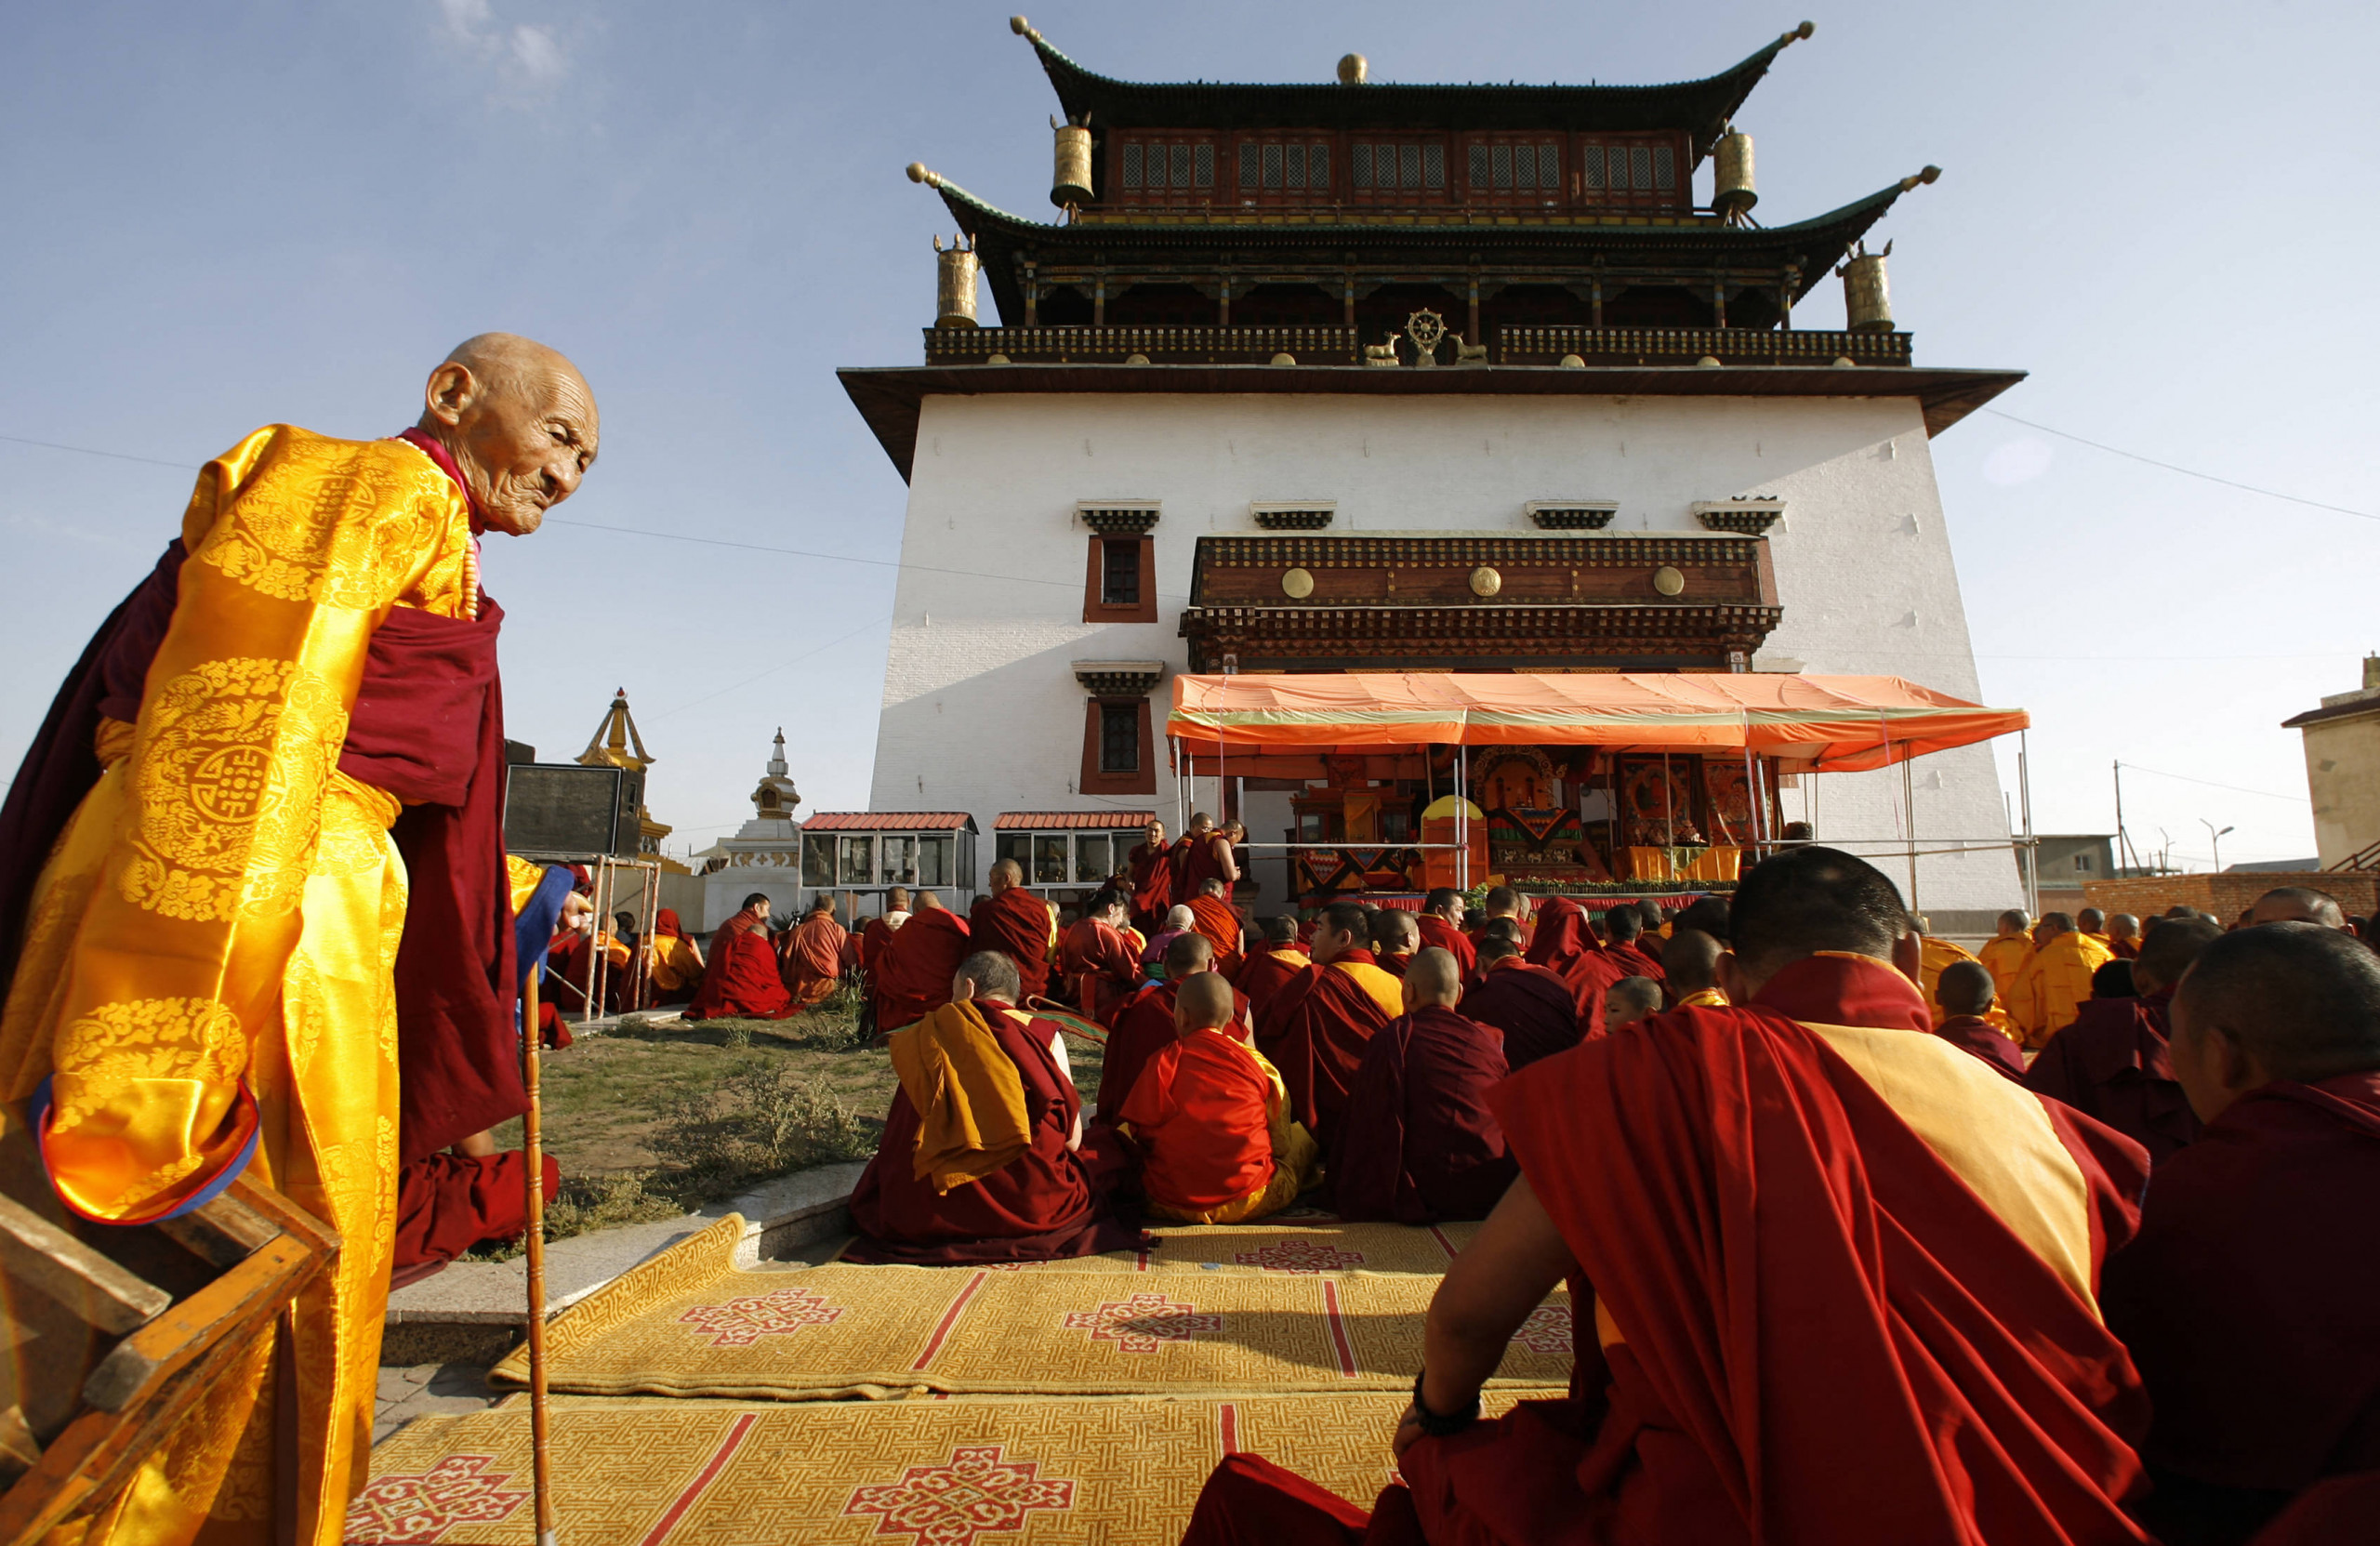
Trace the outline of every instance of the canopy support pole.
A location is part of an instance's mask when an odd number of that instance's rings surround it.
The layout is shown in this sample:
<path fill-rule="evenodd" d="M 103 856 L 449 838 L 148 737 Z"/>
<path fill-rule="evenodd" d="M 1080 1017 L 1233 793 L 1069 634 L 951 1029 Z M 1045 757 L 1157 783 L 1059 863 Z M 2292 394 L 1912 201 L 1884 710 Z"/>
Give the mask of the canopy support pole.
<path fill-rule="evenodd" d="M 1470 802 L 1468 799 L 1467 760 L 1463 748 L 1462 731 L 1459 727 L 1455 751 L 1456 795 L 1458 802 L 1456 812 L 1456 873 L 1459 889 L 1467 892 L 1471 885 L 1468 834 Z"/>
<path fill-rule="evenodd" d="M 1917 851 L 1913 791 L 1913 758 L 1905 758 L 1902 762 L 1906 839 L 1910 892 L 1909 907 L 1912 914 L 1919 912 Z"/>
<path fill-rule="evenodd" d="M 2034 840 L 2033 821 L 2030 802 L 2028 733 L 2020 729 L 2018 759 L 2020 804 L 2023 825 L 2022 869 L 2028 916 L 2037 919 L 2039 915 L 2038 875 L 2037 871 L 2038 851 Z"/>

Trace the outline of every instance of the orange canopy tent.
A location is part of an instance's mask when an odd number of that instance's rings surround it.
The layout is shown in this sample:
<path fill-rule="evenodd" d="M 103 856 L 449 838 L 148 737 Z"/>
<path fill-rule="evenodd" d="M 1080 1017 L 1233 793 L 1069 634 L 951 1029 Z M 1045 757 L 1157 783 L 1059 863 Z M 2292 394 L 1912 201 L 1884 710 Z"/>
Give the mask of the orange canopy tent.
<path fill-rule="evenodd" d="M 1256 776 L 1329 755 L 1366 754 L 1424 744 L 1587 744 L 1622 752 L 1749 750 L 1789 770 L 1864 771 L 2028 728 L 2025 711 L 1984 707 L 1891 676 L 1814 676 L 1771 673 L 1580 674 L 1349 672 L 1337 674 L 1179 675 L 1166 733 L 1208 771 Z"/>

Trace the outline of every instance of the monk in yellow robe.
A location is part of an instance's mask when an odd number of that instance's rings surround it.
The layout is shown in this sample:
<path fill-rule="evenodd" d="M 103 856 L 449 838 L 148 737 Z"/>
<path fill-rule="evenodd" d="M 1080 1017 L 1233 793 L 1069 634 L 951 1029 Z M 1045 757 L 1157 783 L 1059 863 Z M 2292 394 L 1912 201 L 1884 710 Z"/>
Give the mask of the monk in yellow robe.
<path fill-rule="evenodd" d="M 9 885 L 0 945 L 15 963 L 0 1026 L 0 1123 L 36 1139 L 60 1217 L 133 1224 L 186 1212 L 240 1175 L 284 1194 L 340 1235 L 339 1256 L 148 1454 L 131 1481 L 77 1529 L 88 1542 L 289 1541 L 334 1546 L 367 1470 L 403 1145 L 453 1143 L 516 1112 L 416 1083 L 408 936 L 451 922 L 496 955 L 443 962 L 455 996 L 483 998 L 485 1065 L 500 1075 L 511 1046 L 516 948 L 500 827 L 501 712 L 494 683 L 495 606 L 480 589 L 478 534 L 528 535 L 579 482 L 597 452 L 597 409 L 581 375 L 554 350 L 505 334 L 469 340 L 430 375 L 419 426 L 386 442 L 341 442 L 283 424 L 258 429 L 205 468 L 160 571 L 119 610 L 78 672 L 113 680 L 79 746 L 35 741 L 17 786 L 46 783 L 64 759 L 93 757 L 86 787 L 49 844 L 26 848 L 16 791 L 1 818 L 0 875 Z M 422 764 L 375 703 L 436 694 L 438 672 L 387 668 L 398 649 L 476 659 L 483 671 L 467 719 L 482 750 L 454 770 Z M 446 844 L 437 874 L 402 860 L 390 827 L 443 806 L 486 823 L 470 845 Z M 401 1130 L 400 1063 L 408 1126 L 419 1096 L 444 1127 Z M 145 664 L 120 659 L 146 616 Z M 62 694 L 51 732 L 78 712 Z"/>
<path fill-rule="evenodd" d="M 2054 912 L 2045 914 L 2033 932 L 2034 950 L 2019 976 L 2008 1009 L 2022 1033 L 2026 1048 L 2037 1050 L 2077 1018 L 2080 1006 L 2093 998 L 2092 978 L 2098 967 L 2114 958 L 2111 948 L 2095 936 L 2078 931 L 2069 915 Z"/>
<path fill-rule="evenodd" d="M 1912 918 L 1921 945 L 1919 987 L 1938 1029 L 1948 1017 L 1937 999 L 1937 987 L 1942 971 L 1954 962 L 1977 960 L 1975 956 L 1952 941 L 1933 935 L 1921 919 Z"/>
<path fill-rule="evenodd" d="M 1998 916 L 1996 937 L 1983 945 L 1977 958 L 1992 973 L 1996 999 L 2003 1008 L 2011 1002 L 2018 978 L 2034 949 L 2030 932 L 2032 921 L 2023 909 L 2010 909 Z"/>

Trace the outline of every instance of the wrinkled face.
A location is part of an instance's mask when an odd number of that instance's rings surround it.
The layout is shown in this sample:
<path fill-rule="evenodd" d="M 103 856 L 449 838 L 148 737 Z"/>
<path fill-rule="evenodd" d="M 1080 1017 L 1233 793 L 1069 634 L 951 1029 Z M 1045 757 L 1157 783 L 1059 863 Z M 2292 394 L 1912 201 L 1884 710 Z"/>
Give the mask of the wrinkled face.
<path fill-rule="evenodd" d="M 575 493 L 598 452 L 599 425 L 595 404 L 584 380 L 564 363 L 522 372 L 513 390 L 490 390 L 464 367 L 448 363 L 432 375 L 429 390 L 430 414 L 453 429 L 449 443 L 489 529 L 525 536 L 538 528 L 547 511 Z"/>

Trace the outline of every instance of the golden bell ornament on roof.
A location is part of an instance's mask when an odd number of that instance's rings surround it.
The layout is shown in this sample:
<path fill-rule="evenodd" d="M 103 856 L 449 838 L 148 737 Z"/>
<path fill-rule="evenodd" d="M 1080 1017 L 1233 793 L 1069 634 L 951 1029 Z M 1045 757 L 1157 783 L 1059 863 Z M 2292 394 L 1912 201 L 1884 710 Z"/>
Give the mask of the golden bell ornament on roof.
<path fill-rule="evenodd" d="M 980 268 L 977 254 L 964 238 L 955 238 L 952 247 L 944 248 L 938 237 L 933 240 L 938 256 L 936 327 L 943 329 L 970 329 L 977 327 L 977 294 Z"/>
<path fill-rule="evenodd" d="M 1714 178 L 1713 208 L 1731 224 L 1739 224 L 1758 200 L 1754 185 L 1754 150 L 1752 137 L 1732 127 L 1720 139 L 1714 153 Z"/>
<path fill-rule="evenodd" d="M 1863 243 L 1837 271 L 1844 283 L 1847 330 L 1855 332 L 1893 332 L 1896 325 L 1891 312 L 1886 261 L 1892 246 L 1889 242 L 1881 253 L 1868 254 Z"/>
<path fill-rule="evenodd" d="M 1088 126 L 1051 120 L 1054 137 L 1054 171 L 1050 199 L 1059 208 L 1086 205 L 1093 202 L 1092 178 L 1092 139 Z"/>

